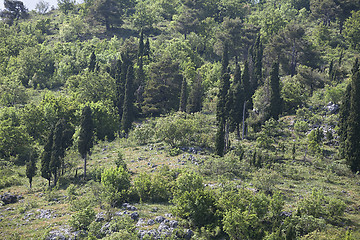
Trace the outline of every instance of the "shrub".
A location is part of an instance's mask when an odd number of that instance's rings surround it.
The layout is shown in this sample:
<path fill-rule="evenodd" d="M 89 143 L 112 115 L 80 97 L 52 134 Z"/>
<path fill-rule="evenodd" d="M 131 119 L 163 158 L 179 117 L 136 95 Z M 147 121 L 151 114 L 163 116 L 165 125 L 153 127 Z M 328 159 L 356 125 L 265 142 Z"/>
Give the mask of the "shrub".
<path fill-rule="evenodd" d="M 164 176 L 161 174 L 150 175 L 146 173 L 141 173 L 134 181 L 133 185 L 136 192 L 141 201 L 148 202 L 146 201 L 156 202 L 160 202 L 167 201 L 170 197 L 171 193 L 170 192 L 170 188 L 169 179 Z"/>
<path fill-rule="evenodd" d="M 208 225 L 215 222 L 216 218 L 215 214 L 216 212 L 215 197 L 214 193 L 208 190 L 204 189 L 198 189 L 196 190 L 183 192 L 181 195 L 175 195 L 172 201 L 174 204 L 173 213 L 178 216 L 182 218 L 188 219 L 194 226 L 199 227 Z"/>
<path fill-rule="evenodd" d="M 130 187 L 130 175 L 124 168 L 120 167 L 118 168 L 113 168 L 105 169 L 101 176 L 101 182 L 103 186 L 105 191 L 104 192 L 106 197 L 111 205 L 113 206 L 117 203 L 123 201 L 126 196 L 127 192 L 127 191 Z"/>
<path fill-rule="evenodd" d="M 138 144 L 143 145 L 149 143 L 155 134 L 154 125 L 152 122 L 147 122 L 149 123 L 144 123 L 140 125 L 137 126 L 134 130 L 130 132 L 129 137 L 130 139 L 134 139 Z"/>
<path fill-rule="evenodd" d="M 92 221 L 94 221 L 95 217 L 95 212 L 91 207 L 87 207 L 79 211 L 72 215 L 70 220 L 69 221 L 70 226 L 76 230 L 87 230 Z"/>
<path fill-rule="evenodd" d="M 307 132 L 309 129 L 309 124 L 305 121 L 299 120 L 295 122 L 294 125 L 294 129 L 297 134 L 298 132 L 298 134 Z"/>
<path fill-rule="evenodd" d="M 308 196 L 301 200 L 298 205 L 299 207 L 298 211 L 304 214 L 312 216 L 316 218 L 321 218 L 326 220 L 330 222 L 336 221 L 343 215 L 346 208 L 346 204 L 342 200 L 333 198 L 326 197 L 322 192 L 317 190 L 313 189 L 312 193 Z"/>
<path fill-rule="evenodd" d="M 115 162 L 116 167 L 119 167 L 117 168 L 121 167 L 125 170 L 127 170 L 127 166 L 125 162 L 125 156 L 123 152 L 121 151 L 119 151 L 117 157 L 114 162 Z"/>

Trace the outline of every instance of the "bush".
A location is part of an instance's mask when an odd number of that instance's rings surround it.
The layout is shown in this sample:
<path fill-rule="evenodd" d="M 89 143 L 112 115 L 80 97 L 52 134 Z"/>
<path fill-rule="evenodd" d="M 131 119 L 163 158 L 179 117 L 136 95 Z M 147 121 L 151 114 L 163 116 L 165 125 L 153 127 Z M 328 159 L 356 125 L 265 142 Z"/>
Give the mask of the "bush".
<path fill-rule="evenodd" d="M 116 167 L 119 167 L 117 168 L 121 167 L 125 170 L 127 170 L 127 166 L 125 162 L 125 156 L 123 152 L 121 151 L 119 151 L 117 157 L 114 162 L 115 162 Z"/>
<path fill-rule="evenodd" d="M 120 202 L 124 200 L 127 194 L 127 191 L 130 187 L 130 175 L 124 168 L 120 167 L 118 168 L 113 168 L 105 169 L 101 176 L 101 182 L 104 188 L 105 192 L 104 192 L 106 197 L 111 205 L 113 206 Z"/>
<path fill-rule="evenodd" d="M 309 129 L 309 125 L 306 121 L 298 120 L 300 121 L 296 121 L 294 124 L 294 129 L 297 134 L 298 132 L 298 134 L 307 132 Z"/>
<path fill-rule="evenodd" d="M 76 230 L 87 230 L 92 221 L 94 221 L 95 217 L 95 212 L 91 207 L 87 207 L 84 209 L 79 211 L 72 215 L 70 220 L 69 221 L 70 226 Z"/>
<path fill-rule="evenodd" d="M 148 143 L 151 142 L 152 139 L 155 134 L 154 126 L 153 122 L 147 122 L 149 123 L 144 123 L 140 125 L 136 126 L 136 128 L 134 128 L 134 130 L 129 133 L 129 137 L 130 139 L 134 139 L 138 144 L 143 145 Z"/>
<path fill-rule="evenodd" d="M 308 196 L 301 200 L 298 205 L 299 206 L 298 211 L 304 214 L 312 216 L 316 218 L 326 219 L 328 222 L 333 222 L 338 220 L 343 215 L 346 208 L 346 204 L 342 200 L 333 198 L 326 197 L 322 192 L 317 190 L 313 189 L 312 193 Z"/>
<path fill-rule="evenodd" d="M 145 173 L 141 173 L 134 181 L 134 188 L 141 201 L 148 202 L 146 201 L 155 202 L 162 202 L 167 201 L 170 197 L 171 193 L 170 192 L 170 187 L 169 180 L 164 176 L 160 174 L 150 175 Z"/>

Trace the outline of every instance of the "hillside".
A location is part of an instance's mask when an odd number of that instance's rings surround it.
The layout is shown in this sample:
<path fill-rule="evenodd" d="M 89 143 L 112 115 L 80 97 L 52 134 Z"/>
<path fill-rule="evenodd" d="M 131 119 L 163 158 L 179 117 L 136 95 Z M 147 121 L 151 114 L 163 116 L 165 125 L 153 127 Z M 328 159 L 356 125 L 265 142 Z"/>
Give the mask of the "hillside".
<path fill-rule="evenodd" d="M 46 1 L 39 1 L 35 10 L 29 12 L 21 1 L 5 0 L 0 19 L 0 239 L 280 239 L 360 239 L 360 99 L 359 38 L 360 1 L 344 0 L 221 0 L 205 1 L 185 0 L 89 0 L 79 5 L 71 0 L 59 0 L 57 8 L 50 9 Z"/>

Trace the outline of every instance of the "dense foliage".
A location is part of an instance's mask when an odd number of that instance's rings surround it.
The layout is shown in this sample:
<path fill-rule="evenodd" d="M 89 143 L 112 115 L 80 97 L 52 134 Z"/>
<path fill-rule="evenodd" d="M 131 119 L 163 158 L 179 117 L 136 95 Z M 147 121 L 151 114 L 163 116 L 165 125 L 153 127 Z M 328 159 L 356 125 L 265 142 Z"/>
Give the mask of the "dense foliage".
<path fill-rule="evenodd" d="M 185 0 L 87 0 L 77 4 L 75 0 L 59 0 L 55 8 L 49 9 L 49 3 L 40 0 L 31 12 L 20 0 L 4 0 L 4 9 L 0 11 L 0 189 L 21 184 L 19 178 L 26 176 L 33 190 L 34 181 L 41 182 L 51 200 L 59 187 L 67 187 L 72 214 L 69 223 L 73 229 L 88 232 L 88 239 L 113 236 L 99 230 L 103 228 L 95 219 L 95 209 L 106 209 L 114 238 L 133 238 L 136 234 L 132 220 L 114 217 L 112 211 L 127 202 L 165 205 L 187 227 L 195 232 L 194 239 L 314 239 L 317 233 L 330 235 L 328 229 L 353 229 L 359 233 L 357 218 L 344 215 L 358 208 L 357 195 L 346 203 L 342 194 L 328 195 L 318 189 L 294 194 L 294 182 L 312 181 L 311 175 L 318 171 L 326 183 L 340 185 L 340 178 L 358 179 L 360 147 L 360 72 L 359 68 L 360 4 L 359 0 Z M 107 155 L 92 155 L 93 150 L 101 147 L 102 153 L 108 150 L 102 143 L 118 144 L 134 153 L 143 149 L 167 154 L 160 164 L 156 156 L 127 158 L 125 152 L 115 149 Z M 152 171 L 145 172 L 133 165 L 145 160 Z M 70 183 L 88 186 L 81 197 Z M 192 165 L 186 172 L 182 167 L 187 159 Z M 179 231 L 171 237 L 187 238 Z M 112 158 L 114 152 L 117 158 L 110 165 L 106 160 Z M 80 166 L 80 158 L 84 161 L 83 170 Z M 17 169 L 26 173 L 14 174 Z"/>

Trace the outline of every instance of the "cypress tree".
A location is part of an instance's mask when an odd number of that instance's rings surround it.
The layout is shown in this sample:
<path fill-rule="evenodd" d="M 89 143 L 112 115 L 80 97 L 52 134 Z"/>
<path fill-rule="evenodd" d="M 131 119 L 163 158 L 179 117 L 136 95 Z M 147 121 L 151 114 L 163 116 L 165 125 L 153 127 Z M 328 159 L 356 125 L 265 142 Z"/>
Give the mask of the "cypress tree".
<path fill-rule="evenodd" d="M 278 120 L 280 114 L 282 109 L 281 105 L 282 105 L 281 97 L 280 96 L 280 87 L 279 68 L 279 63 L 275 62 L 272 67 L 272 69 L 270 73 L 270 86 L 271 90 L 270 107 L 270 117 L 275 118 L 273 119 Z"/>
<path fill-rule="evenodd" d="M 92 116 L 92 111 L 90 107 L 89 106 L 85 106 L 82 111 L 80 122 L 80 129 L 78 145 L 78 150 L 84 160 L 84 180 L 86 177 L 86 172 L 87 156 L 91 149 L 93 145 L 93 138 L 94 126 Z"/>
<path fill-rule="evenodd" d="M 241 72 L 240 67 L 238 63 L 236 63 L 235 71 L 234 76 L 234 80 L 232 90 L 233 88 L 233 94 L 232 99 L 233 97 L 232 109 L 231 114 L 232 122 L 235 128 L 236 132 L 238 138 L 240 138 L 240 125 L 242 120 L 244 101 L 244 94 L 243 87 L 241 81 Z"/>
<path fill-rule="evenodd" d="M 50 165 L 53 142 L 54 131 L 52 130 L 49 135 L 46 142 L 41 158 L 41 176 L 46 179 L 48 180 L 50 187 L 51 174 Z"/>
<path fill-rule="evenodd" d="M 51 153 L 50 170 L 54 177 L 54 185 L 56 185 L 58 177 L 59 170 L 61 166 L 61 162 L 62 156 L 64 156 L 63 142 L 64 120 L 59 120 L 55 126 L 53 138 L 53 144 Z"/>
<path fill-rule="evenodd" d="M 217 155 L 222 156 L 224 155 L 225 141 L 225 130 L 226 122 L 228 115 L 226 111 L 226 106 L 229 88 L 230 86 L 230 77 L 228 67 L 228 49 L 226 44 L 225 46 L 222 59 L 222 65 L 221 74 L 222 74 L 220 82 L 218 97 L 216 117 L 217 117 L 218 129 L 216 135 L 215 150 Z"/>
<path fill-rule="evenodd" d="M 190 113 L 200 112 L 202 107 L 202 101 L 203 93 L 202 80 L 200 75 L 199 74 L 197 78 L 194 82 L 189 95 L 187 108 L 187 112 Z"/>
<path fill-rule="evenodd" d="M 125 134 L 129 134 L 128 133 L 131 127 L 133 119 L 133 114 L 134 105 L 133 107 L 134 95 L 133 86 L 134 76 L 133 67 L 131 64 L 128 68 L 127 72 L 125 90 L 124 102 L 123 109 L 123 113 L 121 121 L 122 130 L 123 130 Z"/>
<path fill-rule="evenodd" d="M 180 98 L 179 111 L 184 112 L 186 111 L 187 99 L 187 82 L 185 78 L 183 76 L 182 82 Z"/>
<path fill-rule="evenodd" d="M 122 55 L 121 70 L 119 71 L 120 73 L 119 79 L 117 84 L 118 92 L 118 103 L 119 117 L 120 121 L 122 119 L 124 102 L 125 92 L 126 91 L 125 87 L 128 69 L 131 64 L 132 66 L 132 63 L 130 59 L 129 58 L 128 53 L 126 53 Z"/>
<path fill-rule="evenodd" d="M 89 67 L 89 71 L 93 72 L 95 71 L 96 63 L 96 56 L 94 52 L 95 51 L 93 51 L 90 57 L 89 65 L 88 69 Z"/>
<path fill-rule="evenodd" d="M 251 106 L 251 96 L 252 96 L 251 92 L 250 79 L 249 66 L 248 61 L 245 61 L 244 66 L 244 70 L 242 76 L 242 87 L 244 95 L 243 100 L 243 105 L 242 110 L 243 108 L 242 121 L 242 137 L 244 140 L 245 136 L 245 122 L 246 114 L 248 106 Z"/>
<path fill-rule="evenodd" d="M 32 189 L 32 180 L 35 175 L 37 170 L 36 163 L 38 156 L 36 152 L 37 151 L 31 150 L 30 149 L 29 158 L 26 164 L 26 175 L 29 180 L 30 189 L 31 187 Z"/>
<path fill-rule="evenodd" d="M 342 157 L 345 157 L 345 141 L 347 137 L 347 130 L 348 126 L 347 124 L 348 118 L 350 114 L 350 104 L 351 88 L 351 84 L 348 84 L 346 90 L 346 91 L 341 103 L 339 113 L 339 120 L 338 124 L 339 128 L 338 132 L 339 138 L 340 146 L 339 150 Z"/>
<path fill-rule="evenodd" d="M 347 137 L 345 141 L 345 158 L 352 171 L 355 172 L 360 171 L 360 157 L 359 159 L 360 153 L 360 77 L 359 64 L 358 59 L 355 62 L 352 72 L 353 72 L 351 84 L 350 101 L 350 109 L 349 116 L 347 120 Z"/>
<path fill-rule="evenodd" d="M 144 41 L 143 30 L 141 30 L 139 42 L 138 53 L 138 58 L 141 58 L 141 60 L 144 54 Z"/>
<path fill-rule="evenodd" d="M 251 95 L 254 93 L 257 88 L 259 84 L 262 84 L 262 64 L 263 52 L 263 48 L 260 35 L 259 35 L 256 40 L 253 46 L 251 47 L 250 52 L 252 62 L 253 70 L 252 78 L 251 91 Z"/>
<path fill-rule="evenodd" d="M 148 37 L 144 47 L 144 51 L 143 55 L 149 57 L 150 55 L 150 44 L 149 39 Z"/>

